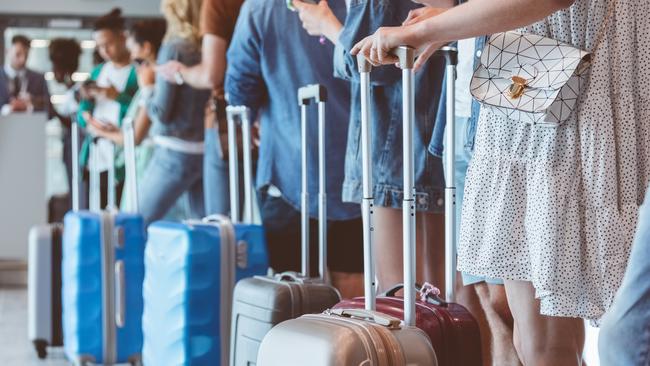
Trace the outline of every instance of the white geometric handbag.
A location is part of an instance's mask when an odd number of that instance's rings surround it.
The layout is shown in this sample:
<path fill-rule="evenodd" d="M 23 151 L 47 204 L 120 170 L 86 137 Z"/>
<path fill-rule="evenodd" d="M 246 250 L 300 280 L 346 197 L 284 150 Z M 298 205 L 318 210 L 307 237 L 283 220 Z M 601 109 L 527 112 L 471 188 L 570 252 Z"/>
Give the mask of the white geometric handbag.
<path fill-rule="evenodd" d="M 576 107 L 582 85 L 587 79 L 583 77 L 590 64 L 590 53 L 550 38 L 532 34 L 523 34 L 511 31 L 492 35 L 481 54 L 480 64 L 472 78 L 470 88 L 472 96 L 485 106 L 511 119 L 533 124 L 556 126 L 568 119 Z"/>

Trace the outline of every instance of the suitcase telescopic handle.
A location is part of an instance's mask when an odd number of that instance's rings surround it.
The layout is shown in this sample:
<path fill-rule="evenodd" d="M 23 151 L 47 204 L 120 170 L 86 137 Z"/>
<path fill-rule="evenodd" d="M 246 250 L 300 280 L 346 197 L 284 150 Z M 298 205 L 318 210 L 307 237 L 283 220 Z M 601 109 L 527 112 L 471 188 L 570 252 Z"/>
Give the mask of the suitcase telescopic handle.
<path fill-rule="evenodd" d="M 401 46 L 391 50 L 391 54 L 399 58 L 399 66 L 402 70 L 402 81 L 403 101 L 402 105 L 403 131 L 403 205 L 402 209 L 403 219 L 403 247 L 404 293 L 404 320 L 406 325 L 415 326 L 415 286 L 416 270 L 415 266 L 416 248 L 416 229 L 415 225 L 416 211 L 414 175 L 414 167 L 413 126 L 415 118 L 414 85 L 414 73 L 413 68 L 415 57 L 415 49 L 408 46 Z"/>
<path fill-rule="evenodd" d="M 72 199 L 72 207 L 73 211 L 79 211 L 80 207 L 80 177 L 79 154 L 79 129 L 77 121 L 76 113 L 73 113 L 71 117 L 71 132 L 72 154 L 71 168 L 72 174 L 72 185 L 71 189 Z"/>
<path fill-rule="evenodd" d="M 125 180 L 128 184 L 127 188 L 130 197 L 129 208 L 133 213 L 139 213 L 139 207 L 137 185 L 137 170 L 136 163 L 135 140 L 135 131 L 133 118 L 127 116 L 123 121 L 123 125 L 122 127 L 124 139 L 125 170 L 126 176 Z"/>
<path fill-rule="evenodd" d="M 318 169 L 319 189 L 318 198 L 319 208 L 318 215 L 319 221 L 318 225 L 319 249 L 319 276 L 324 282 L 329 283 L 327 268 L 327 202 L 326 193 L 325 130 L 325 104 L 327 100 L 327 91 L 324 85 L 314 84 L 298 88 L 298 101 L 301 108 L 301 185 L 302 189 L 301 216 L 302 272 L 305 277 L 310 277 L 310 271 L 309 218 L 310 220 L 308 181 L 308 137 L 307 108 L 312 100 L 318 104 Z"/>
<path fill-rule="evenodd" d="M 249 108 L 245 106 L 227 106 L 226 111 L 228 127 L 229 165 L 230 214 L 232 222 L 240 222 L 239 207 L 239 177 L 237 139 L 236 129 L 238 120 L 241 124 L 244 171 L 244 200 L 246 206 L 244 210 L 246 215 L 242 221 L 248 223 L 253 223 L 253 192 L 252 171 L 251 136 L 251 113 Z"/>
<path fill-rule="evenodd" d="M 445 179 L 446 183 L 445 194 L 445 297 L 446 301 L 451 302 L 455 301 L 456 265 L 457 249 L 456 200 L 455 161 L 455 92 L 456 68 L 458 61 L 458 51 L 456 47 L 446 46 L 441 48 L 438 52 L 443 55 L 446 61 L 446 88 L 447 92 L 446 107 L 446 138 L 445 145 L 447 150 L 446 159 Z"/>
<path fill-rule="evenodd" d="M 373 67 L 368 60 L 362 55 L 357 56 L 358 69 L 360 76 L 361 110 L 361 135 L 360 139 L 362 156 L 362 184 L 363 188 L 362 207 L 363 237 L 364 259 L 364 288 L 365 310 L 375 310 L 376 306 L 376 290 L 373 240 L 374 224 L 373 218 L 374 206 L 374 202 L 372 168 L 372 153 L 370 143 L 371 139 L 370 116 L 370 73 Z"/>

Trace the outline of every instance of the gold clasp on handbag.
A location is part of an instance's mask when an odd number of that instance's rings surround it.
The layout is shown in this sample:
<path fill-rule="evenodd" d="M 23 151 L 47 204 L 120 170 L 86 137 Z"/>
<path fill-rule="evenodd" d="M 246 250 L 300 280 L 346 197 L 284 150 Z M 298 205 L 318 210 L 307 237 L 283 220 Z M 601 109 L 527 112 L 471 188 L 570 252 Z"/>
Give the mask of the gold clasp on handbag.
<path fill-rule="evenodd" d="M 509 88 L 508 93 L 511 99 L 516 99 L 520 98 L 523 94 L 528 85 L 528 80 L 520 76 L 511 76 L 512 83 Z"/>

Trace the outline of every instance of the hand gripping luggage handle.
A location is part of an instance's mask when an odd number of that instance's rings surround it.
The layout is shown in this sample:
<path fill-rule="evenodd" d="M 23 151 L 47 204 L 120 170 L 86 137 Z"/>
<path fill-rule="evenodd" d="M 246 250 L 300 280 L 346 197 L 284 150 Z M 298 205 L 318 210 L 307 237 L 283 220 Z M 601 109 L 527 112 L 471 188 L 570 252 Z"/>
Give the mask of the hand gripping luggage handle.
<path fill-rule="evenodd" d="M 302 223 L 301 227 L 302 259 L 302 272 L 305 277 L 310 277 L 309 218 L 308 167 L 307 151 L 308 141 L 307 107 L 313 99 L 318 105 L 318 132 L 319 190 L 318 197 L 319 205 L 318 222 L 319 238 L 319 276 L 324 282 L 329 283 L 327 271 L 327 216 L 326 183 L 325 142 L 325 104 L 327 100 L 327 89 L 322 85 L 314 84 L 303 87 L 298 90 L 298 99 L 301 109 L 301 175 L 302 191 L 301 214 Z"/>
<path fill-rule="evenodd" d="M 455 170 L 455 92 L 456 68 L 458 61 L 458 50 L 454 47 L 447 46 L 441 48 L 439 52 L 445 57 L 446 63 L 446 86 L 447 90 L 446 111 L 446 140 L 445 144 L 447 148 L 445 176 L 446 185 L 445 192 L 445 287 L 445 299 L 450 302 L 455 301 L 456 265 L 457 248 L 456 247 L 457 237 L 456 226 L 456 193 Z"/>
<path fill-rule="evenodd" d="M 358 70 L 360 74 L 361 90 L 361 136 L 363 193 L 362 202 L 363 239 L 364 257 L 364 288 L 365 310 L 375 310 L 376 306 L 376 292 L 373 239 L 374 229 L 373 224 L 374 198 L 372 186 L 372 172 L 371 149 L 370 144 L 371 138 L 369 105 L 370 107 L 370 79 L 369 75 L 373 67 L 362 54 L 357 56 Z"/>
<path fill-rule="evenodd" d="M 245 210 L 246 216 L 243 221 L 249 223 L 253 223 L 253 193 L 252 170 L 251 144 L 250 119 L 250 109 L 245 106 L 226 106 L 228 129 L 229 165 L 230 214 L 232 222 L 240 222 L 239 207 L 239 184 L 237 144 L 236 125 L 236 118 L 240 119 L 242 131 L 244 170 L 244 198 L 246 207 Z"/>
<path fill-rule="evenodd" d="M 126 187 L 129 191 L 130 201 L 128 207 L 135 213 L 139 212 L 139 207 L 137 185 L 137 170 L 136 163 L 135 140 L 134 122 L 132 118 L 128 117 L 124 119 L 122 128 L 123 132 L 124 140 L 125 170 L 128 186 Z"/>

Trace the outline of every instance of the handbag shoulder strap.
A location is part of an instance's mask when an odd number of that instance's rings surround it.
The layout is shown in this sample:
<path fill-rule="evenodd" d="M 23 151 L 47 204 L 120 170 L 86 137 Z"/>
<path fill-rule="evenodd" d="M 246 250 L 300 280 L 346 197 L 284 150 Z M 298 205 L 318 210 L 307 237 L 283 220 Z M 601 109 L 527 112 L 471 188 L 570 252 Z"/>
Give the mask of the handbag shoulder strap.
<path fill-rule="evenodd" d="M 609 5 L 605 17 L 604 21 L 600 28 L 599 28 L 593 50 L 591 52 L 594 56 L 601 44 L 605 36 L 609 26 L 610 20 L 613 16 L 615 11 L 617 0 L 609 0 Z"/>

